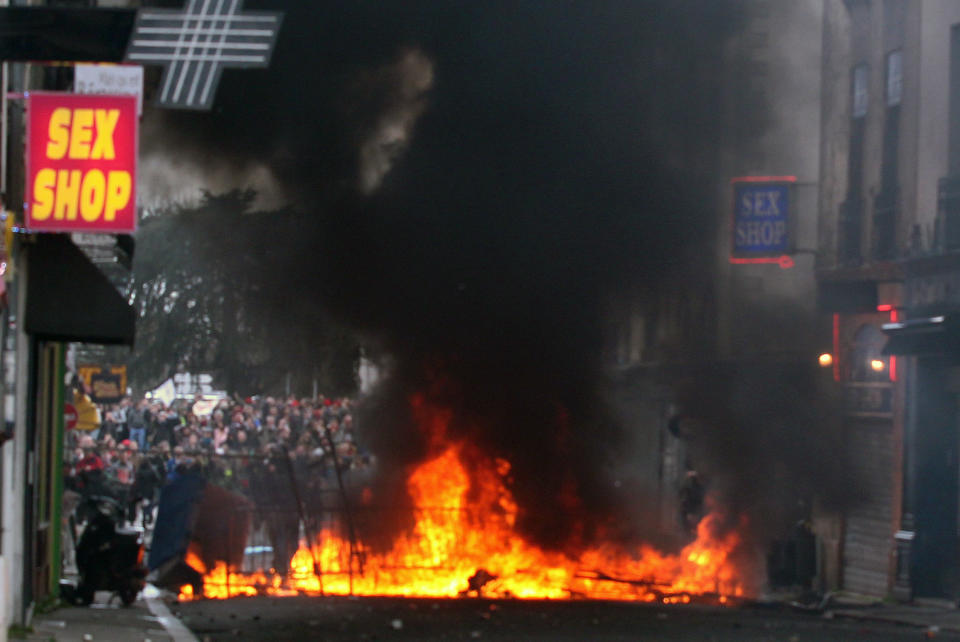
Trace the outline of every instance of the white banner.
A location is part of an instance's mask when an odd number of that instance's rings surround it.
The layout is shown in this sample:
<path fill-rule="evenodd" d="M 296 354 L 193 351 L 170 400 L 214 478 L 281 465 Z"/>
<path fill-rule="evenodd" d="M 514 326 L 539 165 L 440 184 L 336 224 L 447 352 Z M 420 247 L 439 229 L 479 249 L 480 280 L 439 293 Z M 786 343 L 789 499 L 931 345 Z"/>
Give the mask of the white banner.
<path fill-rule="evenodd" d="M 169 406 L 176 398 L 176 392 L 174 384 L 172 380 L 168 379 L 150 394 L 153 399 L 160 400 L 164 405 Z"/>
<path fill-rule="evenodd" d="M 84 94 L 129 95 L 137 95 L 137 115 L 142 117 L 143 81 L 143 67 L 138 65 L 80 64 L 76 64 L 74 70 L 74 92 Z"/>

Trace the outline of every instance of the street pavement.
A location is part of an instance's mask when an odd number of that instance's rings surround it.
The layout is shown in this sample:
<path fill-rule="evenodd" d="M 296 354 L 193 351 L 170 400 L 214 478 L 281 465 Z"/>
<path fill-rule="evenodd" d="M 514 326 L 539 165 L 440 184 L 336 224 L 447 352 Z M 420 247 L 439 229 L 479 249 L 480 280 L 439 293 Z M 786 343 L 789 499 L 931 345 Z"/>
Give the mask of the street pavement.
<path fill-rule="evenodd" d="M 581 601 L 562 602 L 506 600 L 431 600 L 425 599 L 313 597 L 302 596 L 287 598 L 241 598 L 228 601 L 199 601 L 175 605 L 171 610 L 202 640 L 268 640 L 275 642 L 300 640 L 425 642 L 458 640 L 568 642 L 587 640 L 601 642 L 686 640 L 771 642 L 900 641 L 932 639 L 960 641 L 960 629 L 931 628 L 929 622 L 944 613 L 919 614 L 915 623 L 907 624 L 875 617 L 879 609 L 844 609 L 858 614 L 857 618 L 835 611 L 800 613 L 784 604 L 746 605 L 737 607 L 671 606 Z"/>
<path fill-rule="evenodd" d="M 131 608 L 109 602 L 109 593 L 98 593 L 93 607 L 67 607 L 35 617 L 28 639 L 63 642 L 213 642 L 219 640 L 288 640 L 428 642 L 454 640 L 569 642 L 585 640 L 601 642 L 681 640 L 772 642 L 960 640 L 960 611 L 948 602 L 900 605 L 833 600 L 826 608 L 803 610 L 784 602 L 750 603 L 738 607 L 674 606 L 581 601 L 566 602 L 464 599 L 452 600 L 322 597 L 260 597 L 178 603 L 150 588 Z"/>

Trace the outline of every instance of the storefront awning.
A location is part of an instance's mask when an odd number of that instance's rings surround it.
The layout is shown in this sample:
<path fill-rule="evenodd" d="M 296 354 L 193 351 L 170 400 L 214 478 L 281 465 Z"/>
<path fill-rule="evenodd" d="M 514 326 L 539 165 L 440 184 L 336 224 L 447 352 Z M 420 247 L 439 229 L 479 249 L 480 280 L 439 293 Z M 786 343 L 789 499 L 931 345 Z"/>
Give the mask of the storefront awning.
<path fill-rule="evenodd" d="M 27 254 L 27 295 L 24 326 L 26 332 L 44 340 L 132 345 L 134 341 L 136 313 L 105 276 L 65 234 L 38 234 L 34 243 L 23 247 Z"/>
<path fill-rule="evenodd" d="M 947 316 L 937 316 L 885 324 L 881 328 L 890 337 L 882 352 L 888 355 L 932 355 L 950 353 L 960 353 L 960 326 L 957 319 Z"/>

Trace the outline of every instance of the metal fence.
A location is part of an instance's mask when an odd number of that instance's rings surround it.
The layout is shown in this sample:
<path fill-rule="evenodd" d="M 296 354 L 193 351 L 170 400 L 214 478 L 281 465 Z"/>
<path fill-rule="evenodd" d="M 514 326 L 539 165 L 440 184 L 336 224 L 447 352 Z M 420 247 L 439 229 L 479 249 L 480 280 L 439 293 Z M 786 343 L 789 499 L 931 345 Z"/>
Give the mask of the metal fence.
<path fill-rule="evenodd" d="M 355 527 L 357 508 L 351 498 L 367 470 L 351 458 L 320 456 L 303 453 L 285 453 L 268 455 L 219 454 L 198 451 L 178 453 L 179 466 L 199 468 L 208 484 L 229 492 L 217 494 L 216 505 L 199 501 L 193 538 L 208 555 L 201 567 L 209 571 L 216 560 L 227 561 L 232 573 L 266 578 L 271 586 L 277 577 L 284 586 L 291 578 L 290 562 L 302 542 L 317 543 L 324 534 L 326 565 L 313 559 L 310 570 L 321 576 L 345 575 L 351 587 L 353 575 L 363 575 L 365 555 L 358 543 Z M 155 524 L 148 519 L 143 524 L 147 545 L 149 549 Z M 364 519 L 380 519 L 363 510 Z M 219 581 L 208 573 L 207 583 Z M 230 582 L 229 573 L 221 581 Z"/>

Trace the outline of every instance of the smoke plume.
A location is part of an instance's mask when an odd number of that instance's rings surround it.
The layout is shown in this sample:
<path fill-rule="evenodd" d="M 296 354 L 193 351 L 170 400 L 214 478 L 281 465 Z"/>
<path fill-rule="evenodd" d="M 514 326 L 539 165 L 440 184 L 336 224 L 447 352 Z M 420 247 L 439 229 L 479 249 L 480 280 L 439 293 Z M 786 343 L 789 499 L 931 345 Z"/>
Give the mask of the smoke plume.
<path fill-rule="evenodd" d="M 379 457 L 378 501 L 403 503 L 405 473 L 430 449 L 411 412 L 410 399 L 417 395 L 452 412 L 451 436 L 470 440 L 481 452 L 509 460 L 523 534 L 553 549 L 576 548 L 615 526 L 629 532 L 635 525 L 623 515 L 640 513 L 636 497 L 619 497 L 604 474 L 622 442 L 621 428 L 603 403 L 604 301 L 639 283 L 652 290 L 664 279 L 691 270 L 690 258 L 715 252 L 716 157 L 722 126 L 726 44 L 740 25 L 736 0 L 652 0 L 598 3 L 290 2 L 246 2 L 246 8 L 287 12 L 270 69 L 224 73 L 212 114 L 148 113 L 163 134 L 144 141 L 147 155 L 198 167 L 264 167 L 300 216 L 289 229 L 278 226 L 269 244 L 278 264 L 270 298 L 321 306 L 361 336 L 370 353 L 390 364 L 387 380 L 364 406 L 362 439 Z M 720 394 L 709 397 L 722 409 L 729 400 Z"/>

